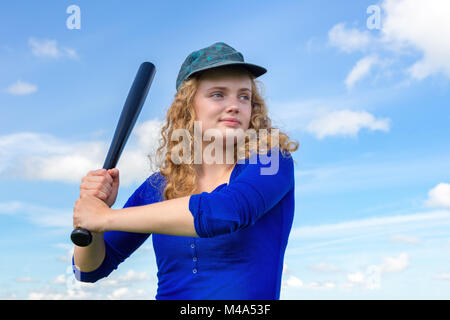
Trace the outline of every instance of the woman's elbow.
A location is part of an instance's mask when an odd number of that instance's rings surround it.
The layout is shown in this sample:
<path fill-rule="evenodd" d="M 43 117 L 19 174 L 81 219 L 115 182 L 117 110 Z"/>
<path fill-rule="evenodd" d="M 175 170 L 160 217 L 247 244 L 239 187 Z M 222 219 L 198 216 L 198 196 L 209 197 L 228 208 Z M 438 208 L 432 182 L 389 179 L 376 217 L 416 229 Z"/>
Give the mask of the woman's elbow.
<path fill-rule="evenodd" d="M 233 233 L 240 230 L 245 228 L 253 224 L 248 221 L 245 221 L 241 219 L 237 220 L 229 220 L 209 218 L 208 217 L 207 221 L 202 221 L 196 229 L 197 233 L 200 238 L 210 238 L 227 234 Z"/>
<path fill-rule="evenodd" d="M 72 266 L 75 279 L 80 282 L 89 283 L 95 283 L 100 280 L 108 276 L 113 270 L 109 270 L 101 268 L 91 272 L 83 272 L 78 269 L 75 265 Z"/>

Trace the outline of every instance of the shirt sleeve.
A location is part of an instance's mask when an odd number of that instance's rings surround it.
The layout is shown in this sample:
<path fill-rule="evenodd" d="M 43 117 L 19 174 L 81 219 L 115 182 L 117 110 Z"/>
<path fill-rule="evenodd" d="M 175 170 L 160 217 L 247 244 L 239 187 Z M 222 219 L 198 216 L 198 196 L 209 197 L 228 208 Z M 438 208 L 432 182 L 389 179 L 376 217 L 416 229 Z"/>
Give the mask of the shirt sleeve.
<path fill-rule="evenodd" d="M 118 231 L 109 231 L 104 232 L 105 252 L 105 257 L 101 265 L 95 270 L 88 272 L 81 272 L 75 265 L 73 255 L 72 258 L 72 266 L 76 279 L 83 282 L 95 282 L 100 279 L 106 277 L 114 270 L 139 247 L 141 246 L 150 235 L 146 233 L 137 233 Z M 144 182 L 132 195 L 125 204 L 123 208 L 145 205 L 160 201 L 160 191 L 154 185 L 156 174 L 154 174 Z"/>
<path fill-rule="evenodd" d="M 250 163 L 246 165 L 238 177 L 222 188 L 217 188 L 210 193 L 206 192 L 189 196 L 189 209 L 194 218 L 194 226 L 199 237 L 207 238 L 234 232 L 252 225 L 279 202 L 294 186 L 294 170 L 292 157 L 289 152 L 282 153 L 277 147 L 268 151 L 266 155 L 255 154 L 248 159 Z M 270 156 L 278 153 L 278 157 Z"/>

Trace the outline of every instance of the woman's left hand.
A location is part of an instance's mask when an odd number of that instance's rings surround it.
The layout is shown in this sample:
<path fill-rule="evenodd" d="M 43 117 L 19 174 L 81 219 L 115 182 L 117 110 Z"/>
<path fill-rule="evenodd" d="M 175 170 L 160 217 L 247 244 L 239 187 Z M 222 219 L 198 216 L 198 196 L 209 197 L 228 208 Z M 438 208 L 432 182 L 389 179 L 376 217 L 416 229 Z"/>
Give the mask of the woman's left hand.
<path fill-rule="evenodd" d="M 86 195 L 76 200 L 75 205 L 73 209 L 73 228 L 80 228 L 88 230 L 92 232 L 102 232 L 107 231 L 106 225 L 108 220 L 108 215 L 111 214 L 112 210 L 105 202 L 100 199 L 91 195 Z"/>

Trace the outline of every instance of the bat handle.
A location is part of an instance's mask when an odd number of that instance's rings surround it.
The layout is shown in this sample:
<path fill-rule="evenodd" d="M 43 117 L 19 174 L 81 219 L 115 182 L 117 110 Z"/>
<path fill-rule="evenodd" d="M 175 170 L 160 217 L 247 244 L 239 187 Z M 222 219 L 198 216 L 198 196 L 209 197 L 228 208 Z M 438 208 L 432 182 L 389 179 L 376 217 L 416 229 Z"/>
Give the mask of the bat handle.
<path fill-rule="evenodd" d="M 78 228 L 72 231 L 71 235 L 71 239 L 74 244 L 78 246 L 83 247 L 88 246 L 92 241 L 92 235 L 90 231 L 84 229 Z"/>
<path fill-rule="evenodd" d="M 71 236 L 71 241 L 76 245 L 80 247 L 85 247 L 89 245 L 92 241 L 93 238 L 91 233 L 89 230 L 78 228 L 77 228 L 72 231 Z M 109 170 L 110 168 L 115 167 L 115 162 L 110 165 L 112 166 L 106 166 L 106 161 L 110 161 L 107 159 L 104 164 L 103 169 Z"/>
<path fill-rule="evenodd" d="M 77 228 L 72 231 L 71 235 L 71 239 L 74 244 L 80 247 L 85 247 L 89 245 L 92 241 L 93 238 L 91 233 L 89 230 L 78 228 Z M 107 166 L 106 162 L 110 160 L 107 158 L 103 167 L 103 169 L 109 170 L 110 169 L 114 167 L 115 167 L 115 162 L 113 163 L 109 166 Z"/>

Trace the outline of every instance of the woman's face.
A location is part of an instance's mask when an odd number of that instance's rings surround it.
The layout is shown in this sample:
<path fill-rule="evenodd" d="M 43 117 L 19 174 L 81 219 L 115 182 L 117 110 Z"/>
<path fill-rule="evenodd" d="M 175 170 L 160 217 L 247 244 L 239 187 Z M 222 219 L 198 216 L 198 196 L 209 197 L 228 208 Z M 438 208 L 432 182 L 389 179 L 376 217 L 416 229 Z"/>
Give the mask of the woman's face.
<path fill-rule="evenodd" d="M 218 129 L 224 138 L 223 145 L 225 147 L 227 135 L 241 136 L 238 129 L 242 129 L 244 133 L 249 127 L 251 115 L 252 83 L 249 75 L 234 69 L 215 69 L 204 72 L 200 78 L 199 85 L 194 98 L 194 106 L 196 114 L 196 120 L 202 122 L 202 137 L 206 130 L 211 129 Z M 235 120 L 238 122 L 226 121 L 227 119 L 231 120 Z"/>

